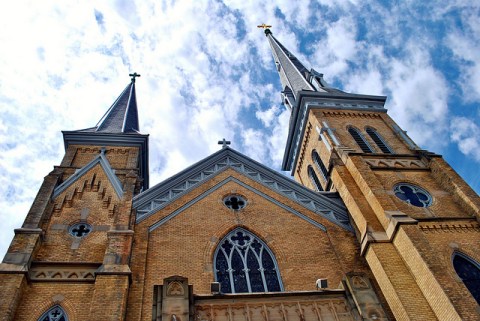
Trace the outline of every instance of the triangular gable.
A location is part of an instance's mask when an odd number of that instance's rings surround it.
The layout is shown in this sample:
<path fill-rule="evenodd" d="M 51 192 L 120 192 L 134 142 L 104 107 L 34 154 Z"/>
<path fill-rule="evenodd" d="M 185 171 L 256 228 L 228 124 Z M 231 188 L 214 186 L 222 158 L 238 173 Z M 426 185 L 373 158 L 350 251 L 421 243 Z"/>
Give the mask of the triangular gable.
<path fill-rule="evenodd" d="M 119 199 L 123 197 L 123 190 L 122 185 L 104 154 L 104 149 L 102 149 L 101 153 L 85 166 L 78 170 L 66 180 L 61 184 L 55 188 L 52 197 L 54 199 L 85 174 L 91 169 L 99 163 L 105 172 L 117 195 Z"/>
<path fill-rule="evenodd" d="M 133 200 L 133 206 L 137 212 L 136 223 L 140 222 L 175 200 L 184 195 L 204 182 L 229 168 L 234 170 L 278 193 L 348 230 L 353 231 L 350 224 L 347 211 L 343 203 L 336 193 L 326 192 L 314 192 L 277 172 L 261 164 L 230 148 L 226 147 L 174 176 L 136 196 Z"/>
<path fill-rule="evenodd" d="M 176 210 L 160 220 L 149 227 L 150 232 L 154 230 L 175 217 L 185 210 L 190 207 L 194 204 L 206 197 L 226 184 L 230 182 L 234 182 L 239 185 L 279 206 L 284 209 L 324 231 L 326 231 L 326 227 L 322 224 L 299 212 L 284 204 L 277 201 L 271 197 L 260 191 L 242 182 L 235 178 L 230 176 L 221 182 L 217 184 L 208 190 L 204 192 L 200 195 L 194 198 Z M 332 219 L 336 219 L 333 216 Z"/>

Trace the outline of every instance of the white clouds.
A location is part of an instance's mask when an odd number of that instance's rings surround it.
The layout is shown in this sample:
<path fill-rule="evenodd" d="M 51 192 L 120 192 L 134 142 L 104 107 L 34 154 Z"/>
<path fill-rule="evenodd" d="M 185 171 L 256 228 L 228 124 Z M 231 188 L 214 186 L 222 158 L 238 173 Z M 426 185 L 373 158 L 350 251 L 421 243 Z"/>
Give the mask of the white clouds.
<path fill-rule="evenodd" d="M 466 155 L 470 155 L 471 156 L 478 161 L 480 161 L 480 127 L 470 119 L 463 117 L 454 117 L 450 123 L 450 135 L 452 140 L 458 144 L 460 151 Z"/>
<path fill-rule="evenodd" d="M 442 35 L 438 39 L 427 32 L 402 32 L 402 23 L 416 31 L 429 29 L 406 14 L 408 4 L 387 8 L 344 0 L 321 2 L 329 10 L 321 19 L 315 16 L 326 12 L 316 2 L 272 1 L 259 5 L 250 1 L 209 2 L 205 1 L 115 1 L 66 3 L 46 0 L 41 2 L 14 1 L 0 13 L 0 39 L 3 49 L 0 55 L 0 110 L 1 114 L 0 131 L 0 219 L 11 224 L 5 227 L 10 236 L 0 240 L 0 256 L 9 242 L 13 228 L 20 225 L 42 180 L 62 158 L 63 150 L 60 131 L 93 127 L 128 82 L 128 73 L 135 71 L 143 75 L 136 83 L 141 131 L 150 134 L 151 176 L 152 185 L 219 149 L 217 141 L 223 138 L 233 141 L 231 146 L 268 165 L 279 168 L 282 161 L 290 113 L 280 104 L 280 89 L 269 46 L 263 33 L 255 27 L 263 22 L 272 24 L 275 36 L 304 63 L 310 62 L 330 82 L 341 83 L 340 88 L 367 94 L 388 94 L 390 113 L 418 142 L 431 148 L 430 140 L 449 142 L 444 127 L 455 110 L 445 105 L 451 94 L 451 86 L 432 61 L 432 44 L 442 46 Z M 479 89 L 478 22 L 472 13 L 462 17 L 468 27 L 464 30 L 454 29 L 446 41 L 458 59 L 463 73 L 457 80 L 476 99 Z M 465 154 L 478 159 L 472 147 L 478 142 L 468 135 L 478 129 L 452 118 L 470 131 L 459 131 L 450 137 Z M 305 47 L 315 51 L 307 53 L 301 51 Z"/>

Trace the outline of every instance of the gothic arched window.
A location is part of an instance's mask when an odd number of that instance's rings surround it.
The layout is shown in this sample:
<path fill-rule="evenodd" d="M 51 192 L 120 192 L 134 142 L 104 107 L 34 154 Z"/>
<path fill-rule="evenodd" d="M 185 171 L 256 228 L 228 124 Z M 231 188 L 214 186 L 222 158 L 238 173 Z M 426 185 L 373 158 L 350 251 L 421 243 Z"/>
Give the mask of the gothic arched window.
<path fill-rule="evenodd" d="M 383 153 L 391 154 L 393 153 L 392 149 L 388 146 L 384 140 L 380 135 L 374 128 L 368 127 L 366 129 L 367 134 L 372 138 L 372 139 L 380 149 Z"/>
<path fill-rule="evenodd" d="M 319 180 L 312 166 L 309 165 L 307 169 L 308 175 L 310 179 L 316 190 L 317 191 L 323 191 L 323 189 Z"/>
<path fill-rule="evenodd" d="M 214 258 L 214 262 L 216 281 L 221 283 L 221 293 L 240 293 L 263 292 L 278 292 L 283 290 L 277 264 L 273 254 L 264 242 L 251 233 L 243 229 L 238 228 L 228 234 L 220 243 L 216 250 Z"/>
<path fill-rule="evenodd" d="M 55 305 L 42 315 L 38 320 L 39 321 L 68 321 L 67 315 L 64 311 L 61 306 L 57 305 Z"/>
<path fill-rule="evenodd" d="M 360 134 L 359 130 L 353 127 L 348 127 L 348 131 L 353 138 L 364 153 L 373 153 L 373 150 L 368 143 L 361 133 Z"/>
<path fill-rule="evenodd" d="M 458 252 L 454 254 L 453 261 L 453 265 L 456 272 L 472 295 L 474 297 L 478 304 L 480 304 L 480 265 L 472 259 Z"/>
<path fill-rule="evenodd" d="M 328 171 L 324 164 L 323 163 L 319 155 L 316 150 L 313 150 L 312 153 L 312 159 L 314 163 L 322 174 L 323 177 L 326 182 L 328 175 Z"/>

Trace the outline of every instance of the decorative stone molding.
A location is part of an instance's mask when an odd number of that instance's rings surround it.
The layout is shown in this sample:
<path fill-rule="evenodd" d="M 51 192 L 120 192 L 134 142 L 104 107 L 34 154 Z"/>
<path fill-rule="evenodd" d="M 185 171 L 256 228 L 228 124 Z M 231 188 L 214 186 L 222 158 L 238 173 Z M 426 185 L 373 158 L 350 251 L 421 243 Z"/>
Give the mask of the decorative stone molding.
<path fill-rule="evenodd" d="M 415 159 L 393 158 L 365 158 L 365 160 L 369 166 L 373 169 L 412 169 L 417 170 L 421 169 L 424 170 L 429 169 L 421 160 Z"/>
<path fill-rule="evenodd" d="M 135 197 L 132 204 L 137 213 L 137 223 L 145 219 L 180 197 L 221 172 L 230 169 L 236 171 L 272 190 L 288 198 L 306 208 L 326 218 L 347 230 L 352 230 L 346 208 L 335 193 L 316 193 L 272 170 L 227 147 L 162 183 Z"/>
<path fill-rule="evenodd" d="M 433 222 L 431 223 L 423 223 L 419 225 L 420 230 L 426 233 L 440 233 L 442 232 L 447 233 L 470 232 L 477 231 L 475 232 L 480 232 L 480 225 L 476 222 L 468 222 L 462 223 L 454 222 L 456 223 L 444 222 Z"/>
<path fill-rule="evenodd" d="M 368 118 L 373 119 L 382 117 L 377 113 L 364 113 L 364 111 L 359 112 L 335 110 L 336 111 L 324 111 L 323 110 L 322 115 L 326 117 L 348 118 Z M 342 104 L 345 105 L 351 105 L 349 106 L 340 106 L 343 107 L 347 107 L 368 108 L 373 108 L 373 106 L 364 105 L 348 104 Z"/>
<path fill-rule="evenodd" d="M 250 321 L 254 320 L 265 321 L 283 320 L 284 321 L 296 321 L 313 320 L 317 321 L 328 320 L 341 321 L 339 320 L 352 321 L 357 320 L 354 316 L 354 312 L 347 301 L 343 291 L 333 294 L 334 291 L 327 291 L 305 294 L 301 296 L 283 293 L 277 296 L 265 295 L 245 295 L 240 297 L 232 298 L 225 296 L 214 299 L 195 297 L 195 303 L 194 320 L 199 321 Z"/>
<path fill-rule="evenodd" d="M 30 281 L 53 281 L 57 282 L 59 281 L 82 282 L 94 282 L 95 280 L 96 272 L 100 265 L 98 264 L 73 264 L 51 263 L 39 263 L 34 262 L 29 270 L 28 274 Z"/>

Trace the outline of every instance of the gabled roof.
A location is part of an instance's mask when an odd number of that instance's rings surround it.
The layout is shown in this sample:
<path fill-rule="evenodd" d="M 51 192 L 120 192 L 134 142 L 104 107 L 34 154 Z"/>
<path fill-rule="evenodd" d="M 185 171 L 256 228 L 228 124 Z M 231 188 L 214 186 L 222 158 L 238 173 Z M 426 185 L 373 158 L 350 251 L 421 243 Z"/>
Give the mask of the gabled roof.
<path fill-rule="evenodd" d="M 81 177 L 98 164 L 100 164 L 102 168 L 105 172 L 117 195 L 120 199 L 123 195 L 123 188 L 121 183 L 104 154 L 104 150 L 102 149 L 101 153 L 90 162 L 72 175 L 66 180 L 61 184 L 55 188 L 52 197 L 53 200 Z"/>
<path fill-rule="evenodd" d="M 152 215 L 172 202 L 218 174 L 228 169 L 232 169 L 241 174 L 259 183 L 269 189 L 290 199 L 298 204 L 328 220 L 348 230 L 353 231 L 349 221 L 347 210 L 337 193 L 325 192 L 315 192 L 297 183 L 277 172 L 228 147 L 226 147 L 181 172 L 134 197 L 133 204 L 137 214 L 136 221 L 140 222 Z"/>

